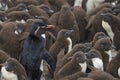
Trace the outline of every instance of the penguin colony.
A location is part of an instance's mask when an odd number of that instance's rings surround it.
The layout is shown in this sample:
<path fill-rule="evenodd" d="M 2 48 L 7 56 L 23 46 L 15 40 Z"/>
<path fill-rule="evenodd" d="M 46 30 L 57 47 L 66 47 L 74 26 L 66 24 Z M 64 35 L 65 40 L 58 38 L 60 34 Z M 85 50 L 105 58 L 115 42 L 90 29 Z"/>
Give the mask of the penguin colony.
<path fill-rule="evenodd" d="M 120 80 L 120 0 L 1 0 L 0 3 L 0 80 Z"/>

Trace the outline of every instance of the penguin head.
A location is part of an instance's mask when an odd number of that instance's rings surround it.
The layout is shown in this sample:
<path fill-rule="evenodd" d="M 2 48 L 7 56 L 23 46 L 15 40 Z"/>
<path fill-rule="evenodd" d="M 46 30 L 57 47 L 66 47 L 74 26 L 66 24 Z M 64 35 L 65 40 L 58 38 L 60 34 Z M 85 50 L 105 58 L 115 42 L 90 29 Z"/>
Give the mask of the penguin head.
<path fill-rule="evenodd" d="M 14 73 L 17 69 L 17 64 L 15 60 L 11 58 L 9 59 L 5 62 L 4 66 L 6 70 L 6 71 Z"/>
<path fill-rule="evenodd" d="M 113 14 L 109 13 L 104 13 L 106 14 L 102 13 L 101 12 L 102 20 L 106 21 L 104 22 L 109 22 L 113 20 L 112 17 Z"/>
<path fill-rule="evenodd" d="M 62 40 L 61 39 L 65 40 L 73 34 L 74 30 L 69 30 L 63 29 L 59 31 L 57 37 L 58 40 Z"/>
<path fill-rule="evenodd" d="M 73 56 L 72 60 L 78 63 L 79 65 L 79 63 L 83 63 L 86 62 L 87 59 L 85 54 L 81 51 L 77 51 L 79 52 L 76 52 Z"/>
<path fill-rule="evenodd" d="M 107 35 L 103 32 L 97 32 L 93 38 L 92 44 L 94 45 L 96 42 L 98 40 L 102 38 L 107 37 Z"/>
<path fill-rule="evenodd" d="M 94 46 L 96 48 L 102 51 L 107 51 L 111 49 L 112 45 L 112 43 L 109 37 L 105 38 L 102 38 L 97 41 Z"/>
<path fill-rule="evenodd" d="M 27 6 L 25 4 L 21 3 L 16 6 L 17 10 L 22 11 L 26 11 L 27 13 L 28 9 L 27 11 Z"/>
<path fill-rule="evenodd" d="M 54 12 L 48 5 L 43 4 L 39 6 L 41 7 L 40 8 L 44 10 L 50 17 Z"/>
<path fill-rule="evenodd" d="M 46 31 L 54 28 L 54 25 L 46 25 L 48 24 L 43 21 L 43 20 L 39 20 L 39 21 L 34 22 L 31 29 L 30 34 L 30 35 L 38 37 L 39 36 L 40 36 L 46 32 Z"/>
<path fill-rule="evenodd" d="M 100 52 L 95 49 L 93 49 L 89 51 L 86 55 L 88 59 L 97 58 L 102 58 L 101 54 L 100 53 Z"/>
<path fill-rule="evenodd" d="M 14 33 L 17 35 L 21 34 L 24 30 L 24 25 L 21 23 L 17 23 L 14 29 L 15 29 Z"/>
<path fill-rule="evenodd" d="M 85 45 L 83 44 L 77 44 L 73 46 L 73 50 L 76 51 L 81 51 L 85 53 L 89 51 L 91 49 L 89 48 Z"/>

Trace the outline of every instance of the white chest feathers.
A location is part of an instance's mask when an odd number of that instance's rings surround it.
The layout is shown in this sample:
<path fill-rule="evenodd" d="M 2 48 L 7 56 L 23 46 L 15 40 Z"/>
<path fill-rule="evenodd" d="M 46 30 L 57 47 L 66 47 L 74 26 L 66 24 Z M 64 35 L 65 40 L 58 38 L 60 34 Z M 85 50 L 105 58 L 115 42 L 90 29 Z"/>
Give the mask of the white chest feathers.
<path fill-rule="evenodd" d="M 103 65 L 103 61 L 99 58 L 93 58 L 92 61 L 94 67 L 101 70 L 102 71 L 104 71 Z"/>
<path fill-rule="evenodd" d="M 0 10 L 6 11 L 7 9 L 8 11 L 8 6 L 4 3 L 0 3 Z"/>
<path fill-rule="evenodd" d="M 94 0 L 88 0 L 86 4 L 86 8 L 87 12 L 91 11 L 94 7 Z"/>
<path fill-rule="evenodd" d="M 105 54 L 106 52 L 109 56 L 109 63 L 112 59 L 112 53 L 110 49 L 109 51 L 105 51 Z"/>
<path fill-rule="evenodd" d="M 71 51 L 72 49 L 72 41 L 70 37 L 67 38 L 67 39 L 69 42 L 68 48 L 68 52 L 67 53 Z"/>
<path fill-rule="evenodd" d="M 18 80 L 18 79 L 17 75 L 11 72 L 6 71 L 5 67 L 2 67 L 1 70 L 1 79 L 0 80 Z"/>
<path fill-rule="evenodd" d="M 105 30 L 112 40 L 113 42 L 114 34 L 112 31 L 111 27 L 107 22 L 103 21 L 102 22 L 102 26 Z"/>
<path fill-rule="evenodd" d="M 87 67 L 87 63 L 85 62 L 83 63 L 79 63 L 79 64 L 81 67 L 81 72 L 86 72 Z"/>
<path fill-rule="evenodd" d="M 74 6 L 78 6 L 82 7 L 82 1 L 84 0 L 75 0 L 74 5 Z"/>
<path fill-rule="evenodd" d="M 118 75 L 120 78 L 120 66 L 118 69 Z"/>

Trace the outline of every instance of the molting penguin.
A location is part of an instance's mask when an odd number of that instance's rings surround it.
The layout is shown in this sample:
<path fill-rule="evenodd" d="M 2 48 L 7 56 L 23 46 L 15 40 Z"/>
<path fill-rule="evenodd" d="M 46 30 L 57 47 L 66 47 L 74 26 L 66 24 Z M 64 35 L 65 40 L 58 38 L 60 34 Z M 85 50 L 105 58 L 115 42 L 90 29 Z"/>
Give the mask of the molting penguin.
<path fill-rule="evenodd" d="M 110 3 L 104 3 L 99 6 L 93 9 L 87 13 L 87 18 L 86 16 L 87 21 L 89 21 L 91 17 L 97 14 L 97 12 L 98 12 L 104 8 L 111 8 L 111 10 L 114 6 Z"/>
<path fill-rule="evenodd" d="M 88 64 L 94 66 L 96 68 L 102 70 L 100 71 L 104 71 L 103 63 L 102 58 L 102 54 L 101 56 L 100 52 L 95 49 L 91 49 L 87 54 L 86 52 L 86 55 L 88 59 Z"/>
<path fill-rule="evenodd" d="M 94 46 L 97 40 L 99 40 L 99 39 L 107 37 L 107 35 L 103 32 L 97 32 L 93 38 L 92 42 L 92 46 Z"/>
<path fill-rule="evenodd" d="M 83 44 L 86 46 L 90 49 L 95 45 L 96 41 L 102 38 L 104 38 L 108 36 L 103 32 L 97 32 L 94 36 L 92 41 L 91 42 L 87 42 Z"/>
<path fill-rule="evenodd" d="M 120 62 L 119 64 L 120 58 L 120 51 L 118 51 L 117 56 L 116 54 L 115 59 L 114 57 L 112 61 L 111 59 L 111 61 L 108 65 L 106 71 L 107 72 L 114 76 L 115 77 L 120 78 Z"/>
<path fill-rule="evenodd" d="M 85 29 L 85 28 L 87 24 L 87 22 L 85 18 L 86 16 L 86 12 L 83 10 L 84 9 L 78 6 L 76 6 L 72 8 L 72 11 L 76 19 L 77 24 L 78 22 L 79 33 L 80 37 L 80 41 L 78 42 L 85 42 L 87 39 L 87 33 Z"/>
<path fill-rule="evenodd" d="M 65 49 L 63 48 L 64 49 L 60 49 L 62 50 L 58 53 L 57 58 L 56 68 L 54 73 L 58 71 L 62 66 L 63 58 L 65 54 Z"/>
<path fill-rule="evenodd" d="M 108 38 L 102 38 L 97 41 L 93 47 L 93 49 L 95 49 L 99 51 L 103 58 L 102 60 L 103 60 L 104 69 L 105 71 L 108 64 L 112 59 L 111 49 L 112 45 L 112 43 L 110 39 L 111 38 L 106 37 Z"/>
<path fill-rule="evenodd" d="M 49 52 L 51 55 L 55 60 L 56 63 L 57 61 L 57 56 L 61 49 L 64 48 L 65 49 L 65 53 L 69 52 L 72 48 L 72 41 L 71 43 L 72 39 L 71 41 L 70 37 L 73 33 L 75 31 L 71 30 L 61 29 L 63 30 L 60 30 L 57 36 L 57 38 L 54 44 L 50 47 Z"/>
<path fill-rule="evenodd" d="M 28 37 L 25 41 L 23 47 L 23 49 L 21 55 L 21 63 L 24 67 L 27 73 L 28 77 L 29 80 L 39 80 L 41 75 L 40 68 L 41 61 L 42 59 L 46 61 L 49 65 L 52 71 L 56 70 L 55 69 L 55 65 L 54 60 L 49 54 L 45 47 L 45 40 L 42 36 L 42 34 L 43 34 L 48 30 L 54 28 L 54 26 L 52 25 L 48 25 L 42 20 L 40 20 L 36 22 L 32 25 L 30 33 Z"/>
<path fill-rule="evenodd" d="M 51 33 L 56 37 L 57 37 L 57 35 L 60 30 L 60 29 L 57 25 L 59 17 L 59 14 L 61 13 L 58 12 L 54 13 L 48 20 L 49 25 L 50 24 L 54 24 L 56 27 L 52 30 L 50 30 Z M 51 37 L 49 34 L 48 36 L 46 32 L 46 47 L 48 51 L 49 49 L 55 41 L 56 38 L 52 38 Z"/>
<path fill-rule="evenodd" d="M 27 80 L 27 76 L 24 68 L 17 60 L 13 58 L 8 58 L 10 59 L 7 59 L 5 63 L 3 65 L 1 69 L 1 76 L 0 80 Z"/>
<path fill-rule="evenodd" d="M 4 26 L 0 32 L 0 45 L 2 46 L 0 46 L 2 50 L 3 50 L 9 54 L 7 55 L 11 55 L 10 56 L 17 59 L 18 60 L 19 60 L 19 56 L 21 52 L 22 46 L 21 47 L 22 43 L 21 45 L 21 39 L 25 39 L 22 37 L 24 33 L 24 25 L 20 23 L 12 22 L 8 22 L 4 24 Z"/>
<path fill-rule="evenodd" d="M 120 44 L 118 39 L 120 36 L 119 32 L 120 34 L 120 27 L 119 29 L 120 23 L 120 18 L 119 17 L 109 13 L 105 13 L 107 14 L 101 14 L 102 18 L 102 23 L 103 27 L 107 33 L 110 37 L 113 43 L 116 47 L 116 50 L 119 50 L 120 48 L 119 44 Z"/>
<path fill-rule="evenodd" d="M 70 59 L 69 58 L 73 56 L 77 51 L 81 51 L 85 53 L 89 51 L 89 48 L 83 44 L 77 44 L 73 46 L 72 50 L 63 57 L 63 65 L 70 61 Z"/>
<path fill-rule="evenodd" d="M 91 32 L 89 34 L 89 38 L 90 42 L 92 38 L 93 40 L 94 35 L 98 32 L 105 32 L 103 33 L 108 34 L 106 32 L 102 26 L 102 18 L 101 13 L 113 13 L 112 9 L 108 8 L 104 8 L 98 12 L 97 13 L 97 14 L 90 19 L 87 26 L 86 27 L 87 30 Z"/>
<path fill-rule="evenodd" d="M 43 5 L 37 6 L 39 7 L 45 11 L 49 16 L 53 16 L 52 15 L 54 12 L 49 5 L 41 4 Z"/>
<path fill-rule="evenodd" d="M 65 64 L 55 75 L 55 79 L 57 80 L 66 76 L 71 75 L 75 73 L 80 71 L 84 73 L 86 72 L 87 65 L 86 61 L 86 57 L 84 53 L 80 51 L 77 52 L 73 55 L 72 60 Z"/>
<path fill-rule="evenodd" d="M 42 17 L 41 16 L 45 18 L 46 19 L 50 18 L 49 17 L 47 13 L 42 9 L 34 5 L 29 5 L 28 8 L 28 12 L 29 12 L 31 16 L 35 17 L 37 16 L 40 17 L 38 16 Z"/>
<path fill-rule="evenodd" d="M 24 11 L 13 11 L 11 12 L 6 15 L 8 19 L 12 20 L 10 21 L 14 21 L 19 20 L 17 21 L 25 20 L 25 21 L 30 18 L 31 18 L 30 14 L 28 12 Z"/>
<path fill-rule="evenodd" d="M 24 4 L 21 3 L 16 6 L 11 8 L 10 8 L 6 11 L 4 12 L 8 13 L 14 11 L 26 11 L 27 13 L 27 6 Z"/>
<path fill-rule="evenodd" d="M 63 29 L 74 30 L 74 32 L 71 36 L 71 38 L 73 42 L 73 44 L 74 44 L 78 43 L 80 39 L 79 32 L 78 24 L 77 23 L 74 15 L 72 11 L 71 12 L 71 8 L 67 5 L 63 5 L 61 8 L 59 17 L 58 22 L 58 24 L 57 24 L 60 29 Z"/>

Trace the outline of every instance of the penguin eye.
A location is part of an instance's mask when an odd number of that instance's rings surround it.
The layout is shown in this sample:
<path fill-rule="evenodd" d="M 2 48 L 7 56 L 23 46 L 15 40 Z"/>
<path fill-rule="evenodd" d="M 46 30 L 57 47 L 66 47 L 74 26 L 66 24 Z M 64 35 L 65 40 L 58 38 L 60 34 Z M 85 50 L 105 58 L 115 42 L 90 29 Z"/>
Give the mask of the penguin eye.
<path fill-rule="evenodd" d="M 91 56 L 95 56 L 95 53 L 93 52 L 92 51 Z"/>
<path fill-rule="evenodd" d="M 69 37 L 69 32 L 66 32 L 65 35 L 67 37 Z"/>

